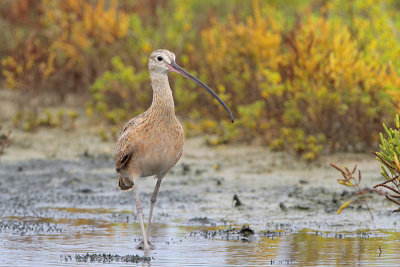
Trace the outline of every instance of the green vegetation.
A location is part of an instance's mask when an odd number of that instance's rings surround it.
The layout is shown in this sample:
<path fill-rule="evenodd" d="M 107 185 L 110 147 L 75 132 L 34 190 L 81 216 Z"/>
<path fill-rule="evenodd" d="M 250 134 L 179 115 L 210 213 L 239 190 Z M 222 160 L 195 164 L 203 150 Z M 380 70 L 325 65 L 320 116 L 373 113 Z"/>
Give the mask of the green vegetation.
<path fill-rule="evenodd" d="M 39 127 L 61 127 L 67 129 L 74 129 L 76 120 L 79 116 L 78 112 L 74 110 L 68 110 L 68 115 L 67 117 L 63 108 L 58 109 L 60 110 L 52 111 L 49 109 L 45 109 L 42 114 L 38 114 L 37 109 L 28 110 L 23 113 L 18 111 L 13 118 L 13 127 L 19 127 L 23 130 L 28 132 L 33 131 Z M 64 124 L 69 121 L 68 125 Z"/>
<path fill-rule="evenodd" d="M 240 1 L 194 1 L 147 1 L 15 0 L 5 0 L 0 3 L 0 28 L 2 32 L 0 45 L 1 71 L 5 87 L 22 92 L 21 114 L 16 114 L 15 123 L 29 130 L 41 125 L 51 125 L 55 118 L 46 112 L 43 121 L 37 122 L 36 108 L 25 104 L 24 97 L 38 96 L 44 92 L 62 97 L 72 93 L 82 93 L 87 99 L 86 113 L 96 121 L 119 126 L 129 118 L 144 111 L 150 105 L 151 95 L 147 64 L 148 57 L 153 49 L 165 48 L 175 52 L 178 63 L 215 89 L 232 110 L 237 120 L 235 124 L 230 124 L 220 106 L 206 93 L 188 80 L 170 74 L 178 115 L 183 119 L 188 135 L 211 133 L 207 143 L 214 145 L 236 141 L 250 141 L 257 137 L 273 149 L 292 151 L 308 161 L 314 160 L 322 151 L 348 150 L 357 151 L 369 149 L 377 143 L 377 134 L 382 124 L 397 113 L 400 96 L 400 34 L 400 5 L 394 0 L 366 1 L 362 0 Z M 69 113 L 72 129 L 76 118 L 75 114 Z M 110 134 L 102 133 L 103 139 L 107 139 Z"/>
<path fill-rule="evenodd" d="M 395 128 L 388 128 L 384 123 L 383 125 L 385 132 L 386 138 L 381 132 L 380 135 L 381 143 L 379 147 L 381 151 L 373 153 L 377 156 L 377 160 L 381 163 L 381 174 L 385 179 L 386 181 L 382 183 L 375 186 L 374 188 L 383 187 L 390 190 L 385 196 L 389 200 L 399 206 L 400 206 L 400 166 L 399 160 L 400 156 L 400 131 L 399 133 L 400 125 L 399 117 L 400 116 L 396 115 L 396 123 Z M 397 209 L 393 212 L 400 212 L 400 207 Z"/>

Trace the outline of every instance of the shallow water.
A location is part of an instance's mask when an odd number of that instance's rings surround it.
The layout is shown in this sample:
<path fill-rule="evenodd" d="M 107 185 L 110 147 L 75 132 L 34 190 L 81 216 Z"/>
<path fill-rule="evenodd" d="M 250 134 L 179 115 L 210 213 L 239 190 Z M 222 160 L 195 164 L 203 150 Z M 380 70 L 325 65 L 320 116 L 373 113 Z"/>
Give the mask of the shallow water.
<path fill-rule="evenodd" d="M 217 171 L 205 163 L 196 162 L 189 165 L 179 165 L 163 184 L 153 218 L 155 222 L 152 235 L 156 248 L 151 254 L 151 262 L 130 263 L 112 262 L 106 265 L 183 266 L 240 266 L 291 265 L 361 265 L 400 266 L 398 214 L 390 213 L 391 208 L 381 195 L 373 194 L 369 200 L 375 216 L 374 222 L 369 216 L 369 212 L 359 204 L 348 207 L 340 216 L 335 213 L 340 205 L 353 196 L 336 185 L 336 178 L 326 176 L 327 170 L 323 169 L 256 174 L 236 163 Z M 62 266 L 99 266 L 102 262 L 76 262 L 75 255 L 97 254 L 144 255 L 135 248 L 141 236 L 137 215 L 132 213 L 133 195 L 128 192 L 121 193 L 113 176 L 113 162 L 107 158 L 83 159 L 77 160 L 32 160 L 24 162 L 0 163 L 0 266 L 41 266 L 45 265 Z M 154 186 L 154 179 L 141 181 L 141 198 L 147 212 L 149 208 L 149 198 Z M 257 232 L 249 241 L 227 230 L 234 225 L 238 228 L 247 223 Z M 235 208 L 232 203 L 233 191 L 239 195 L 244 205 Z M 363 180 L 370 179 L 373 185 L 377 175 L 375 170 L 366 174 Z M 273 231 L 263 235 L 264 230 Z M 281 203 L 287 207 L 282 210 Z M 240 175 L 232 174 L 236 170 Z"/>
<path fill-rule="evenodd" d="M 363 230 L 356 232 L 324 232 L 305 229 L 295 232 L 286 231 L 266 233 L 257 233 L 251 240 L 245 240 L 241 237 L 233 235 L 229 238 L 222 232 L 214 232 L 217 228 L 194 226 L 182 226 L 178 224 L 154 224 L 153 239 L 156 248 L 151 254 L 152 261 L 139 263 L 136 265 L 153 266 L 255 266 L 294 264 L 292 265 L 376 265 L 381 266 L 400 265 L 400 232 L 384 230 Z M 66 266 L 86 265 L 90 264 L 75 262 L 75 254 L 97 253 L 116 254 L 121 255 L 144 254 L 134 248 L 138 241 L 141 234 L 139 224 L 125 223 L 93 222 L 86 220 L 68 220 L 52 221 L 48 226 L 47 220 L 32 220 L 28 218 L 15 218 L 10 221 L 30 223 L 36 225 L 29 231 L 21 233 L 3 231 L 0 235 L 0 265 L 11 266 L 26 266 L 49 265 Z M 35 227 L 39 224 L 42 230 L 51 227 L 54 223 L 60 227 L 60 232 L 48 231 L 52 234 L 35 234 Z M 135 265 L 135 263 L 124 263 L 114 262 L 109 265 Z M 95 266 L 99 263 L 89 263 Z"/>

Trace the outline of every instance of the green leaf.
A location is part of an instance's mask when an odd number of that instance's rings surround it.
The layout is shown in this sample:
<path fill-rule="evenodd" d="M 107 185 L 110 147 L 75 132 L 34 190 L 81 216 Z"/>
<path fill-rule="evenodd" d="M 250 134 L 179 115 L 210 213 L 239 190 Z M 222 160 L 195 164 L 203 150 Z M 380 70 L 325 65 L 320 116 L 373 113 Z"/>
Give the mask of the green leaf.
<path fill-rule="evenodd" d="M 396 130 L 394 132 L 394 138 L 396 146 L 399 146 L 400 142 L 399 132 L 400 131 Z"/>
<path fill-rule="evenodd" d="M 391 132 L 390 132 L 385 124 L 383 124 L 384 129 L 386 133 L 388 136 L 388 138 L 391 138 L 392 136 Z"/>

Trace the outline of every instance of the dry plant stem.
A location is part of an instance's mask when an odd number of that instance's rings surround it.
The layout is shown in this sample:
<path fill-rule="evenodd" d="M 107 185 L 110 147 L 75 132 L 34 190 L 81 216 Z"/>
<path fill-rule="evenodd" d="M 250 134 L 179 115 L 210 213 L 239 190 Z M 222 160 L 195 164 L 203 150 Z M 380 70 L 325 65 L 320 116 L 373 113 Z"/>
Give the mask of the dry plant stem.
<path fill-rule="evenodd" d="M 360 189 L 359 184 L 360 183 L 362 178 L 360 170 L 358 172 L 358 181 L 356 181 L 356 179 L 354 175 L 356 171 L 357 167 L 357 165 L 356 164 L 352 171 L 351 171 L 346 167 L 344 167 L 345 171 L 333 163 L 330 163 L 330 167 L 331 166 L 336 169 L 341 173 L 344 178 L 343 180 L 339 179 L 338 180 L 338 181 L 344 182 L 340 184 L 343 184 L 347 186 L 351 186 L 355 189 L 357 194 L 360 195 L 361 199 L 365 204 L 368 210 L 372 220 L 374 220 L 374 217 L 370 208 L 365 198 L 365 192 Z M 350 181 L 353 180 L 353 183 Z"/>
<path fill-rule="evenodd" d="M 373 221 L 374 221 L 374 217 L 368 204 L 365 198 L 365 196 L 361 189 L 359 188 L 359 184 L 361 180 L 361 171 L 359 170 L 358 172 L 359 176 L 359 180 L 357 184 L 356 182 L 354 186 L 360 194 L 361 197 L 363 202 L 364 202 L 368 210 Z M 357 165 L 355 165 L 355 166 L 352 173 L 355 173 Z M 353 178 L 355 181 L 354 175 Z"/>
<path fill-rule="evenodd" d="M 394 188 L 391 187 L 385 184 L 379 184 L 375 186 L 374 187 L 374 188 L 380 186 L 384 187 L 395 192 L 395 193 L 400 194 L 400 192 Z M 398 197 L 400 197 L 399 195 Z"/>
<path fill-rule="evenodd" d="M 330 163 L 330 166 L 334 167 L 336 169 L 340 172 L 341 172 L 344 178 L 346 179 L 346 173 L 339 167 L 333 163 Z"/>
<path fill-rule="evenodd" d="M 385 195 L 386 198 L 398 205 L 400 205 L 400 202 L 391 198 L 391 196 L 387 195 Z"/>
<path fill-rule="evenodd" d="M 385 194 L 385 197 L 390 201 L 394 203 L 399 206 L 400 206 L 400 201 L 397 200 L 395 200 L 400 198 L 400 190 L 399 175 L 397 175 L 391 179 L 379 184 L 376 185 L 372 188 L 383 187 L 387 189 L 388 189 L 397 194 L 398 195 L 393 195 Z M 374 154 L 380 158 L 386 167 L 393 169 L 390 164 L 386 161 L 385 161 L 375 153 Z M 397 209 L 392 212 L 400 212 L 400 208 Z M 396 187 L 393 187 L 386 184 L 391 183 Z"/>
<path fill-rule="evenodd" d="M 396 176 L 390 180 L 388 180 L 380 184 L 375 185 L 373 188 L 375 188 L 379 186 L 383 186 L 390 182 L 394 182 L 395 180 L 399 178 L 399 176 Z"/>
<path fill-rule="evenodd" d="M 368 204 L 365 198 L 364 193 L 363 194 L 359 187 L 360 186 L 356 185 L 355 186 L 358 191 L 359 193 L 360 191 L 360 195 L 362 199 L 362 200 L 365 204 L 370 214 L 372 220 L 374 221 L 374 217 Z"/>
<path fill-rule="evenodd" d="M 384 159 L 376 152 L 373 152 L 373 154 L 379 158 L 385 165 L 387 167 L 393 170 L 394 171 L 398 171 L 389 164 L 391 163 L 389 163 Z"/>

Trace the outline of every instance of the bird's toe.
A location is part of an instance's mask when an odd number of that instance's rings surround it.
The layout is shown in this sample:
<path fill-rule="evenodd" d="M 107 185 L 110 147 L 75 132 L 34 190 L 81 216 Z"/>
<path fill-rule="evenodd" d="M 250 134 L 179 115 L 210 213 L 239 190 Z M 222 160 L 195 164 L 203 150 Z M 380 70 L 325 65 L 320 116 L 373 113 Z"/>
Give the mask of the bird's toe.
<path fill-rule="evenodd" d="M 142 240 L 136 247 L 136 249 L 143 250 L 145 250 L 144 245 L 144 241 Z M 150 250 L 156 249 L 155 248 L 155 246 L 149 241 L 148 240 L 148 245 Z"/>

